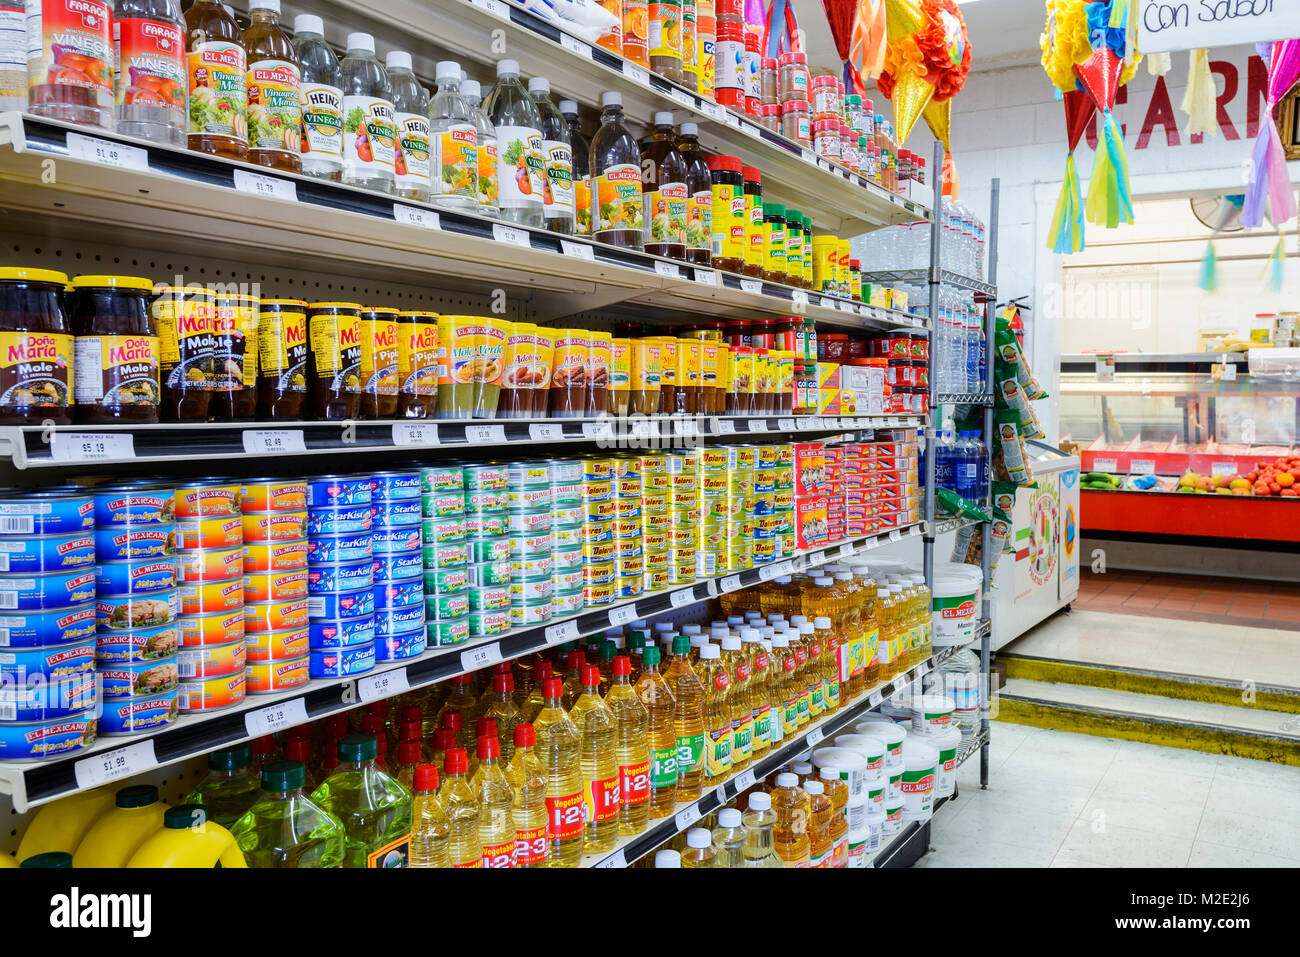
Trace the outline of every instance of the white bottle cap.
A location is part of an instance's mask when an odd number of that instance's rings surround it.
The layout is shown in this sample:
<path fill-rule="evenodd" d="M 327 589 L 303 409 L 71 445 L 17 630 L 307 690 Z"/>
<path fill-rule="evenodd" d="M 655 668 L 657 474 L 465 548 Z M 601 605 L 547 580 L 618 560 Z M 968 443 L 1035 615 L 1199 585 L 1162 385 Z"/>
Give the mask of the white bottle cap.
<path fill-rule="evenodd" d="M 822 576 L 815 579 L 815 584 L 820 587 L 830 587 L 833 583 L 833 578 Z"/>
<path fill-rule="evenodd" d="M 761 613 L 756 611 L 749 611 L 751 612 L 746 612 L 744 617 L 745 621 L 754 621 L 761 622 L 763 621 L 763 617 Z"/>
<path fill-rule="evenodd" d="M 877 592 L 877 597 L 882 599 L 888 597 L 890 593 L 888 587 L 878 587 Z"/>
<path fill-rule="evenodd" d="M 785 620 L 783 615 L 779 613 L 770 613 L 767 617 L 768 624 L 774 624 L 778 622 L 782 622 Z"/>
<path fill-rule="evenodd" d="M 688 624 L 682 626 L 680 633 L 691 636 L 696 636 L 702 634 L 702 630 L 700 626 L 696 624 Z"/>
<path fill-rule="evenodd" d="M 838 581 L 850 581 L 854 578 L 852 572 L 848 571 L 835 572 L 834 578 Z"/>
<path fill-rule="evenodd" d="M 566 115 L 571 113 L 575 115 L 578 111 L 576 103 L 571 100 L 561 100 L 559 103 L 558 108 L 561 113 Z"/>
<path fill-rule="evenodd" d="M 743 616 L 734 616 L 728 616 L 727 621 L 728 624 L 734 626 L 744 624 L 745 620 Z"/>
<path fill-rule="evenodd" d="M 806 616 L 802 615 L 793 615 L 789 620 L 791 625 L 798 626 L 807 620 Z"/>
<path fill-rule="evenodd" d="M 839 772 L 835 768 L 829 767 L 822 767 L 820 770 L 820 778 L 823 780 L 839 780 L 840 778 Z"/>
<path fill-rule="evenodd" d="M 669 622 L 656 622 L 654 626 L 655 630 L 660 633 L 671 632 L 673 631 L 673 625 Z"/>
<path fill-rule="evenodd" d="M 461 82 L 462 71 L 458 62 L 454 61 L 440 61 L 435 66 L 435 78 L 438 85 L 442 85 L 446 81 Z"/>
<path fill-rule="evenodd" d="M 347 39 L 346 46 L 348 52 L 355 50 L 364 51 L 373 54 L 375 51 L 374 39 L 370 34 L 358 32 L 349 34 Z"/>
<path fill-rule="evenodd" d="M 740 636 L 742 640 L 751 641 L 760 639 L 760 631 L 756 628 L 741 628 Z"/>
<path fill-rule="evenodd" d="M 387 53 L 385 59 L 385 65 L 387 69 L 403 69 L 410 70 L 412 67 L 412 59 L 410 53 L 402 50 L 392 50 Z"/>
<path fill-rule="evenodd" d="M 771 640 L 772 642 L 772 646 L 776 648 L 787 648 L 789 643 L 788 638 L 783 634 L 775 634 Z"/>
<path fill-rule="evenodd" d="M 709 637 L 700 635 L 690 636 L 690 643 L 693 648 L 700 649 L 711 642 Z"/>
<path fill-rule="evenodd" d="M 791 769 L 795 775 L 810 776 L 813 770 L 812 765 L 804 761 L 792 763 Z"/>
<path fill-rule="evenodd" d="M 742 820 L 742 816 L 739 810 L 732 808 L 727 808 L 720 811 L 718 815 L 718 820 L 721 827 L 728 828 L 736 828 L 741 826 Z"/>
<path fill-rule="evenodd" d="M 279 0 L 250 0 L 250 13 L 255 10 L 267 10 L 277 14 L 281 13 L 281 9 Z"/>
<path fill-rule="evenodd" d="M 759 631 L 760 639 L 763 640 L 770 641 L 772 637 L 776 634 L 777 629 L 769 626 L 763 626 Z"/>
<path fill-rule="evenodd" d="M 778 787 L 789 788 L 798 786 L 798 779 L 795 774 L 788 772 L 783 772 L 777 776 L 776 783 Z"/>
<path fill-rule="evenodd" d="M 519 65 L 517 61 L 511 60 L 502 60 L 497 63 L 497 73 L 498 77 L 509 75 L 519 75 Z"/>
<path fill-rule="evenodd" d="M 799 626 L 799 633 L 802 635 L 809 635 L 814 633 L 815 627 L 813 623 L 809 622 L 805 622 Z"/>
<path fill-rule="evenodd" d="M 693 136 L 698 135 L 698 124 L 691 122 L 683 122 L 678 129 L 681 136 Z"/>
<path fill-rule="evenodd" d="M 832 628 L 832 623 L 829 617 L 818 616 L 814 622 L 816 629 L 826 630 Z"/>
<path fill-rule="evenodd" d="M 687 846 L 693 849 L 700 849 L 709 848 L 712 843 L 711 833 L 707 829 L 701 828 L 694 828 L 687 832 Z"/>
<path fill-rule="evenodd" d="M 541 77 L 531 77 L 528 82 L 528 90 L 530 94 L 539 93 L 549 96 L 550 90 L 549 78 Z"/>
<path fill-rule="evenodd" d="M 712 660 L 720 658 L 721 651 L 717 645 L 710 644 L 706 644 L 701 647 L 699 652 L 701 660 Z"/>
<path fill-rule="evenodd" d="M 306 33 L 313 34 L 323 34 L 323 21 L 321 17 L 315 15 L 305 14 L 300 14 L 295 16 L 293 23 L 294 34 L 301 34 Z"/>
<path fill-rule="evenodd" d="M 724 624 L 716 624 L 710 625 L 710 639 L 720 639 L 730 634 L 730 630 L 728 626 Z"/>
<path fill-rule="evenodd" d="M 681 863 L 680 855 L 677 851 L 669 849 L 657 851 L 654 860 L 654 865 L 656 869 L 681 868 Z"/>
<path fill-rule="evenodd" d="M 721 640 L 721 647 L 723 651 L 738 651 L 741 647 L 741 639 L 733 635 L 726 635 Z"/>
<path fill-rule="evenodd" d="M 654 113 L 654 126 L 661 126 L 666 125 L 671 127 L 673 124 L 673 117 L 671 112 L 663 111 Z"/>
<path fill-rule="evenodd" d="M 789 584 L 793 580 L 791 576 L 779 576 L 774 579 L 774 581 L 779 584 L 784 585 Z"/>
<path fill-rule="evenodd" d="M 623 102 L 620 92 L 615 91 L 606 91 L 602 93 L 602 107 L 605 108 L 612 106 L 616 106 L 621 107 Z"/>
<path fill-rule="evenodd" d="M 481 87 L 479 82 L 475 80 L 462 79 L 461 84 L 461 93 L 465 96 L 472 99 L 477 99 L 481 98 Z"/>
<path fill-rule="evenodd" d="M 759 791 L 754 791 L 748 795 L 748 806 L 750 810 L 759 811 L 765 811 L 770 809 L 771 805 L 771 800 L 770 796 L 767 792 Z M 778 784 L 780 782 L 778 777 Z"/>
<path fill-rule="evenodd" d="M 816 795 L 824 793 L 824 787 L 819 780 L 811 780 L 804 783 L 804 789 L 807 793 Z"/>

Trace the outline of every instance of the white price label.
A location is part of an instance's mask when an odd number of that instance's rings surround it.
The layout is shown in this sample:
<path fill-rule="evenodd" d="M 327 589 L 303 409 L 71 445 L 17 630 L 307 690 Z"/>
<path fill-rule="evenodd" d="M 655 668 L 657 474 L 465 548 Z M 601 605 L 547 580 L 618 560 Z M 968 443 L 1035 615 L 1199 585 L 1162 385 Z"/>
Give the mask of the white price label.
<path fill-rule="evenodd" d="M 434 230 L 441 230 L 440 218 L 437 212 L 394 202 L 393 210 L 394 220 L 399 223 Z"/>
<path fill-rule="evenodd" d="M 701 434 L 698 421 L 692 419 L 678 420 L 675 429 L 676 434 L 680 436 L 698 436 Z"/>
<path fill-rule="evenodd" d="M 148 171 L 149 167 L 147 149 L 120 144 L 95 137 L 73 132 L 68 132 L 66 142 L 69 155 L 76 159 L 93 162 L 115 167 L 140 171 Z"/>
<path fill-rule="evenodd" d="M 779 420 L 778 425 L 779 431 L 786 432 L 791 432 L 796 430 L 796 420 L 793 418 L 783 418 Z"/>
<path fill-rule="evenodd" d="M 670 88 L 668 94 L 672 99 L 693 110 L 697 107 L 697 99 L 688 93 L 674 88 Z"/>
<path fill-rule="evenodd" d="M 233 173 L 234 185 L 237 190 L 266 198 L 272 198 L 295 202 L 297 201 L 295 182 L 241 169 L 235 169 Z"/>
<path fill-rule="evenodd" d="M 824 308 L 834 309 L 836 305 L 836 301 L 830 297 L 823 296 L 819 298 L 819 305 Z"/>
<path fill-rule="evenodd" d="M 727 112 L 724 117 L 726 124 L 738 130 L 743 128 L 740 118 L 733 113 Z"/>
<path fill-rule="evenodd" d="M 723 418 L 718 420 L 718 431 L 719 435 L 736 434 L 736 423 L 732 420 Z"/>
<path fill-rule="evenodd" d="M 893 694 L 898 694 L 906 690 L 910 683 L 909 678 L 906 674 L 894 681 L 893 690 Z"/>
<path fill-rule="evenodd" d="M 806 311 L 809 303 L 807 292 L 803 290 L 794 290 L 792 293 L 792 303 L 796 310 Z"/>
<path fill-rule="evenodd" d="M 393 696 L 409 690 L 409 685 L 405 667 L 366 676 L 357 679 L 356 686 L 359 699 L 364 703 Z"/>
<path fill-rule="evenodd" d="M 678 608 L 690 605 L 695 602 L 694 588 L 687 588 L 673 592 L 670 597 L 670 603 L 672 608 Z"/>
<path fill-rule="evenodd" d="M 529 433 L 531 439 L 540 441 L 545 440 L 564 440 L 563 426 L 557 423 L 550 423 L 548 424 L 533 424 L 529 426 Z"/>
<path fill-rule="evenodd" d="M 827 559 L 826 551 L 822 550 L 813 553 L 808 556 L 807 562 L 809 566 L 816 566 L 825 563 Z"/>
<path fill-rule="evenodd" d="M 245 725 L 250 736 L 259 737 L 277 732 L 284 729 L 308 723 L 308 718 L 304 698 L 299 697 L 248 712 L 245 716 Z"/>
<path fill-rule="evenodd" d="M 124 777 L 139 773 L 158 765 L 152 739 L 109 751 L 105 751 L 77 761 L 74 766 L 74 776 L 79 789 L 94 787 Z"/>
<path fill-rule="evenodd" d="M 761 581 L 766 581 L 787 575 L 793 574 L 793 561 L 783 561 L 775 563 L 761 566 L 759 570 L 759 577 Z"/>
<path fill-rule="evenodd" d="M 637 619 L 637 615 L 635 603 L 610 609 L 608 617 L 611 626 L 621 626 Z"/>
<path fill-rule="evenodd" d="M 561 240 L 561 247 L 563 255 L 588 261 L 595 261 L 594 250 L 592 246 L 582 243 L 574 242 L 567 240 Z"/>
<path fill-rule="evenodd" d="M 869 693 L 869 702 L 872 707 L 876 707 L 883 703 L 883 695 L 878 689 Z"/>
<path fill-rule="evenodd" d="M 135 457 L 133 435 L 125 433 L 61 433 L 55 430 L 50 437 L 51 458 L 57 462 L 68 462 L 111 459 L 129 459 Z"/>
<path fill-rule="evenodd" d="M 751 768 L 744 771 L 735 777 L 734 782 L 736 795 L 753 787 L 756 782 L 755 771 Z"/>
<path fill-rule="evenodd" d="M 503 425 L 473 425 L 465 427 L 466 441 L 472 444 L 497 444 L 506 442 L 505 429 Z"/>
<path fill-rule="evenodd" d="M 709 269 L 695 268 L 693 271 L 695 282 L 713 287 L 717 287 L 718 283 L 718 274 L 715 270 Z"/>
<path fill-rule="evenodd" d="M 740 282 L 740 287 L 743 292 L 760 295 L 764 293 L 763 284 L 761 280 L 743 279 Z"/>
<path fill-rule="evenodd" d="M 1236 462 L 1211 462 L 1211 475 L 1222 475 L 1230 477 L 1236 474 Z"/>
<path fill-rule="evenodd" d="M 612 432 L 610 423 L 606 422 L 597 422 L 593 423 L 583 423 L 582 427 L 584 437 L 588 439 L 608 439 L 612 437 Z"/>
<path fill-rule="evenodd" d="M 392 440 L 396 446 L 423 446 L 440 444 L 440 438 L 437 425 L 429 422 L 412 421 L 395 423 L 392 427 Z"/>
<path fill-rule="evenodd" d="M 742 587 L 741 582 L 741 578 L 738 574 L 722 579 L 720 586 L 721 592 L 730 592 L 738 590 Z"/>
<path fill-rule="evenodd" d="M 560 42 L 562 47 L 574 53 L 587 59 L 592 59 L 593 55 L 592 49 L 590 45 L 577 39 L 562 31 L 560 33 Z"/>
<path fill-rule="evenodd" d="M 850 556 L 856 553 L 856 544 L 851 542 L 846 542 L 840 546 L 840 557 Z"/>
<path fill-rule="evenodd" d="M 500 0 L 470 0 L 471 4 L 476 6 L 486 11 L 492 15 L 508 23 L 510 19 L 508 7 Z"/>
<path fill-rule="evenodd" d="M 1225 361 L 1219 368 L 1220 374 L 1220 381 L 1235 381 L 1237 377 L 1237 367 L 1235 363 Z"/>
<path fill-rule="evenodd" d="M 1102 459 L 1098 458 L 1093 461 L 1093 470 L 1098 471 L 1113 472 L 1117 471 L 1117 459 Z"/>
<path fill-rule="evenodd" d="M 1150 475 L 1155 473 L 1155 464 L 1153 460 L 1135 460 L 1131 460 L 1130 471 L 1131 474 L 1142 475 Z"/>
<path fill-rule="evenodd" d="M 823 729 L 819 727 L 808 732 L 806 740 L 809 745 L 815 745 L 822 741 L 825 737 Z"/>
<path fill-rule="evenodd" d="M 726 109 L 722 105 L 705 101 L 701 101 L 701 107 L 704 113 L 716 122 L 724 122 L 726 115 Z"/>
<path fill-rule="evenodd" d="M 841 300 L 836 302 L 836 306 L 841 312 L 852 313 L 855 311 L 854 305 L 850 302 Z"/>
<path fill-rule="evenodd" d="M 618 849 L 593 866 L 594 868 L 617 869 L 627 868 L 625 854 L 623 849 Z"/>
<path fill-rule="evenodd" d="M 493 223 L 493 237 L 495 241 L 525 248 L 531 248 L 531 241 L 529 233 L 525 230 L 499 223 Z"/>
<path fill-rule="evenodd" d="M 810 150 L 802 149 L 800 152 L 801 157 L 804 162 L 816 165 L 817 159 L 816 154 Z"/>
<path fill-rule="evenodd" d="M 748 430 L 751 432 L 767 432 L 768 428 L 767 421 L 762 419 L 756 420 L 748 420 Z"/>
<path fill-rule="evenodd" d="M 492 643 L 468 649 L 461 653 L 461 667 L 466 671 L 474 671 L 502 661 L 501 649 L 497 641 Z"/>
<path fill-rule="evenodd" d="M 647 86 L 649 85 L 649 74 L 645 69 L 629 61 L 625 60 L 622 65 L 622 71 L 625 76 L 637 83 Z"/>
<path fill-rule="evenodd" d="M 752 137 L 760 139 L 762 138 L 761 129 L 753 124 L 743 122 L 738 126 L 743 132 Z"/>
<path fill-rule="evenodd" d="M 680 812 L 675 816 L 675 822 L 679 831 L 684 830 L 690 827 L 701 819 L 702 813 L 697 804 L 693 804 Z"/>
<path fill-rule="evenodd" d="M 655 270 L 658 275 L 668 278 L 681 279 L 681 273 L 679 267 L 675 264 L 659 261 L 655 261 Z"/>
<path fill-rule="evenodd" d="M 279 454 L 306 451 L 303 430 L 245 430 L 242 434 L 243 447 L 248 454 Z"/>
<path fill-rule="evenodd" d="M 889 538 L 891 542 L 897 542 L 901 540 L 902 534 L 899 529 L 894 529 L 889 532 Z"/>
<path fill-rule="evenodd" d="M 545 630 L 545 639 L 548 645 L 557 644 L 578 637 L 579 628 L 575 619 L 548 626 Z"/>

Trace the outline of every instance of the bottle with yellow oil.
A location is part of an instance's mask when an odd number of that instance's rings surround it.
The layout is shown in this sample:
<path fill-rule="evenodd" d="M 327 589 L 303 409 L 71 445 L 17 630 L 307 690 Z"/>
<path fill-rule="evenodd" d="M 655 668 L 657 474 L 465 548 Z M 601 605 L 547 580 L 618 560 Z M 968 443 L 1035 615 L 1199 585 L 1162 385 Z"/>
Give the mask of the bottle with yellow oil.
<path fill-rule="evenodd" d="M 619 768 L 617 750 L 618 722 L 599 693 L 601 678 L 598 665 L 583 665 L 580 692 L 568 716 L 579 731 L 581 743 L 581 765 L 584 791 L 583 804 L 585 822 L 583 852 L 587 854 L 605 853 L 613 849 L 619 830 Z"/>
<path fill-rule="evenodd" d="M 729 696 L 732 730 L 731 766 L 733 772 L 739 772 L 747 768 L 752 761 L 754 724 L 751 691 L 751 664 L 740 637 L 728 635 L 721 640 L 722 660 L 729 674 L 731 684 Z"/>
<path fill-rule="evenodd" d="M 837 588 L 846 596 L 842 619 L 831 616 L 839 645 L 842 650 L 841 679 L 845 686 L 841 688 L 841 695 L 845 701 L 854 700 L 862 695 L 866 689 L 866 675 L 867 669 L 865 608 L 867 593 L 851 570 L 838 570 L 834 576 Z"/>
<path fill-rule="evenodd" d="M 757 629 L 745 628 L 742 632 L 742 652 L 747 655 L 749 663 L 749 689 L 752 720 L 752 761 L 759 761 L 766 754 L 771 745 L 770 658 Z"/>
<path fill-rule="evenodd" d="M 549 867 L 573 868 L 578 865 L 582 852 L 584 828 L 582 771 L 581 764 L 581 739 L 577 728 L 562 705 L 563 686 L 559 677 L 549 677 L 541 681 L 543 705 L 534 722 L 537 758 L 546 778 L 546 801 L 548 812 Z"/>
<path fill-rule="evenodd" d="M 820 647 L 820 655 L 817 668 L 821 689 L 824 714 L 829 715 L 835 713 L 840 705 L 840 673 L 838 636 L 829 617 L 819 616 L 814 620 L 815 638 Z"/>
<path fill-rule="evenodd" d="M 877 649 L 880 667 L 878 680 L 886 681 L 894 677 L 898 670 L 895 656 L 897 645 L 896 605 L 888 586 L 881 586 L 877 591 L 876 615 L 878 620 L 879 634 Z"/>
<path fill-rule="evenodd" d="M 715 785 L 730 774 L 733 736 L 730 699 L 730 674 L 717 645 L 709 643 L 701 647 L 697 673 L 704 690 L 703 717 L 706 734 L 705 749 L 705 775 L 711 785 Z"/>
<path fill-rule="evenodd" d="M 672 642 L 673 658 L 663 676 L 674 698 L 674 727 L 677 744 L 677 770 L 678 780 L 675 801 L 696 800 L 700 796 L 705 763 L 704 686 L 689 661 L 690 641 L 686 635 L 677 635 Z"/>
<path fill-rule="evenodd" d="M 814 621 L 827 619 L 815 619 L 811 621 L 806 621 L 800 625 L 800 636 L 807 655 L 803 679 L 808 706 L 808 717 L 810 721 L 819 720 L 824 710 L 824 700 L 821 679 L 821 663 L 822 643 L 815 627 Z"/>
<path fill-rule="evenodd" d="M 677 764 L 677 739 L 674 725 L 675 697 L 659 671 L 660 649 L 653 644 L 647 644 L 642 651 L 641 662 L 642 670 L 633 689 L 647 714 L 646 731 L 650 763 L 648 813 L 651 820 L 670 816 L 674 811 L 678 779 Z"/>

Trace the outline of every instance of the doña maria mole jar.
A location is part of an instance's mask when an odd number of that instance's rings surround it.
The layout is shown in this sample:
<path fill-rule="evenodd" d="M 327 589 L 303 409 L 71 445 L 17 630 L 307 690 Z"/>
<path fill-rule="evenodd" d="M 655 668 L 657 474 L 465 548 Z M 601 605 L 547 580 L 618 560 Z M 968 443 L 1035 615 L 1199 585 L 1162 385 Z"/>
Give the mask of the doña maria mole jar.
<path fill-rule="evenodd" d="M 403 311 L 398 313 L 398 380 L 399 384 L 397 414 L 399 418 L 434 418 L 436 413 L 438 384 L 438 316 L 433 313 L 417 311 Z"/>
<path fill-rule="evenodd" d="M 74 339 L 74 422 L 92 424 L 121 422 L 154 423 L 159 421 L 160 388 L 159 377 L 159 342 L 147 301 L 154 283 L 141 277 L 90 275 L 73 278 L 69 311 Z"/>
<path fill-rule="evenodd" d="M 60 301 L 68 281 L 65 273 L 40 269 L 0 268 L 0 423 L 11 424 L 71 423 L 71 398 L 70 389 L 73 365 L 73 339 Z"/>
<path fill-rule="evenodd" d="M 367 306 L 360 314 L 360 366 L 359 377 L 361 382 L 360 413 L 365 418 L 391 418 L 397 413 L 399 384 L 398 373 L 400 347 L 398 340 L 398 310 L 390 307 Z"/>
<path fill-rule="evenodd" d="M 257 399 L 256 414 L 260 419 L 289 420 L 302 418 L 307 394 L 307 364 L 306 301 L 286 299 L 266 299 L 260 303 L 257 328 Z"/>
<path fill-rule="evenodd" d="M 361 305 L 356 303 L 334 302 L 312 303 L 308 308 L 308 379 L 312 413 L 316 418 L 328 420 L 356 418 L 359 411 L 361 392 L 360 366 L 361 362 L 360 321 Z"/>
<path fill-rule="evenodd" d="M 227 295 L 217 294 L 214 303 L 213 335 L 214 349 L 210 382 L 211 390 L 209 413 L 212 418 L 244 420 L 251 419 L 257 407 L 258 351 L 258 325 L 260 306 L 258 297 L 243 294 Z"/>
<path fill-rule="evenodd" d="M 162 392 L 161 415 L 164 422 L 202 422 L 208 419 L 213 386 L 212 378 L 214 355 L 214 296 L 208 289 L 197 285 L 178 287 L 162 284 L 154 287 L 154 299 L 151 309 L 159 339 L 159 355 Z"/>

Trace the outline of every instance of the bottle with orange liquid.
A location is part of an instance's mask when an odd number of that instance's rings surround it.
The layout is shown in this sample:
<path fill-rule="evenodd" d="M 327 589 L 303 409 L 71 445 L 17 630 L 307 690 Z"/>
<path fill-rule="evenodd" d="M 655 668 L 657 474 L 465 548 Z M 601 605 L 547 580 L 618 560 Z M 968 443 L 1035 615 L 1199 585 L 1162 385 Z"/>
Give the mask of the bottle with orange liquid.
<path fill-rule="evenodd" d="M 622 54 L 624 58 L 636 64 L 648 69 L 650 65 L 648 52 L 649 22 L 648 3 L 644 0 L 623 0 L 623 13 Z"/>
<path fill-rule="evenodd" d="M 777 815 L 773 833 L 775 850 L 786 867 L 805 868 L 810 866 L 810 852 L 809 829 L 810 805 L 808 793 L 800 787 L 798 777 L 789 771 L 777 775 L 776 786 L 771 793 L 772 811 Z"/>
<path fill-rule="evenodd" d="M 696 800 L 700 795 L 705 761 L 704 686 L 689 661 L 690 641 L 685 635 L 678 635 L 672 641 L 673 658 L 663 676 L 674 698 L 674 726 L 677 748 L 677 782 L 676 801 Z"/>
<path fill-rule="evenodd" d="M 831 825 L 833 810 L 832 801 L 826 796 L 824 787 L 820 780 L 807 780 L 802 787 L 809 797 L 808 833 L 810 846 L 810 867 L 821 868 L 830 866 L 834 847 Z"/>
<path fill-rule="evenodd" d="M 659 672 L 660 650 L 651 643 L 642 650 L 642 669 L 634 689 L 647 714 L 646 734 L 649 750 L 650 767 L 649 786 L 649 818 L 656 819 L 672 815 L 675 806 L 678 777 L 675 720 L 676 700 L 665 679 Z"/>
<path fill-rule="evenodd" d="M 609 30 L 597 39 L 597 45 L 619 55 L 623 55 L 624 0 L 599 0 L 599 6 L 612 15 L 616 20 Z"/>

